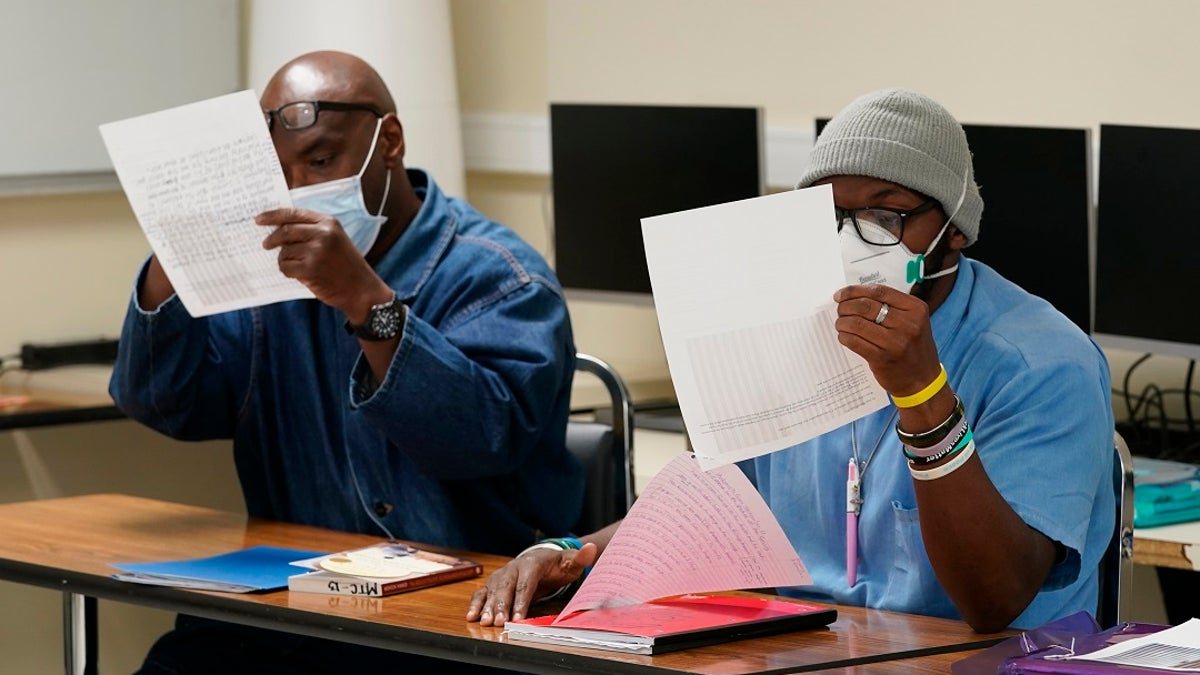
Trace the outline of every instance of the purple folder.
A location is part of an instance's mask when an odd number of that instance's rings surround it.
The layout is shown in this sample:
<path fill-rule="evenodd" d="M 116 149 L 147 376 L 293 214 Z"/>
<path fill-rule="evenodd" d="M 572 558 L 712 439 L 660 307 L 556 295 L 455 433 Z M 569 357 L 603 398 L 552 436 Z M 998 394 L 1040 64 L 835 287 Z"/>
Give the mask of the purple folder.
<path fill-rule="evenodd" d="M 1047 624 L 1037 629 L 1023 632 L 982 652 L 952 664 L 951 668 L 953 675 L 1010 675 L 1053 674 L 1076 675 L 1163 674 L 1171 671 L 1083 660 L 1064 660 L 1058 657 L 1071 653 L 1078 655 L 1097 651 L 1120 641 L 1160 631 L 1168 627 L 1163 625 L 1125 622 L 1103 632 L 1088 612 L 1079 612 Z"/>

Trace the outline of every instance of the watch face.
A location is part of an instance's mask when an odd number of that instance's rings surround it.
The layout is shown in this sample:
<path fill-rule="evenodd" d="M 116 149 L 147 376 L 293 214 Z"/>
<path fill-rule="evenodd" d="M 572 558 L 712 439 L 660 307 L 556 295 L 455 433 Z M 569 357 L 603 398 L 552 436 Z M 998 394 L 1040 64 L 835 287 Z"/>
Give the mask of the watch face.
<path fill-rule="evenodd" d="M 367 323 L 370 332 L 375 339 L 390 339 L 399 333 L 401 314 L 399 303 L 394 302 L 373 309 Z"/>
<path fill-rule="evenodd" d="M 353 327 L 347 321 L 346 326 L 347 331 L 361 339 L 373 341 L 389 340 L 399 334 L 403 323 L 405 308 L 398 298 L 394 297 L 390 302 L 372 306 L 365 322 L 361 326 Z"/>

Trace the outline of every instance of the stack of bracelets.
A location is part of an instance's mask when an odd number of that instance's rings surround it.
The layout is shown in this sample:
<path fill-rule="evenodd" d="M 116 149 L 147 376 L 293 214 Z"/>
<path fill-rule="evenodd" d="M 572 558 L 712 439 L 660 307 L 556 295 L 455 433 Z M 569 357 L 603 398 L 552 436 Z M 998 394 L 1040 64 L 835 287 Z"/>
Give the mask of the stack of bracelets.
<path fill-rule="evenodd" d="M 578 550 L 582 548 L 582 543 L 579 539 L 572 537 L 560 537 L 543 539 L 522 551 L 516 556 L 519 557 L 533 550 L 545 549 L 561 551 L 566 550 Z M 539 600 L 549 600 L 574 593 L 582 583 L 590 570 L 589 566 L 576 581 L 560 588 Z"/>
<path fill-rule="evenodd" d="M 965 464 L 975 452 L 972 430 L 967 420 L 961 399 L 955 394 L 955 407 L 949 416 L 941 423 L 929 431 L 914 434 L 903 431 L 897 422 L 896 431 L 903 446 L 903 451 L 908 461 L 911 475 L 918 480 L 934 480 L 948 475 Z M 937 378 L 925 389 L 913 396 L 893 398 L 899 407 L 912 407 L 930 399 L 945 385 L 946 377 L 944 367 Z M 923 468 L 947 458 L 952 458 L 948 463 L 932 468 Z M 912 399 L 922 399 L 916 403 Z"/>

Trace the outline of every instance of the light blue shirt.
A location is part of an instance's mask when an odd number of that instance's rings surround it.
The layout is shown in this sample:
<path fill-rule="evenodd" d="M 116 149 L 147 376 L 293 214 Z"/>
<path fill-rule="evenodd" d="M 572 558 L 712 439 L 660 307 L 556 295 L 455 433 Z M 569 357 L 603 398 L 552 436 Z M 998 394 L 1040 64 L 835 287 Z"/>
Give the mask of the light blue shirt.
<path fill-rule="evenodd" d="M 948 381 L 963 402 L 980 459 L 995 487 L 1027 524 L 1068 548 L 1067 560 L 1054 566 L 1038 595 L 1012 625 L 1029 628 L 1080 610 L 1095 613 L 1098 595 L 1098 566 L 1114 527 L 1113 434 L 1109 368 L 1105 356 L 1089 338 L 1048 303 L 1023 291 L 982 263 L 963 258 L 953 290 L 932 316 L 932 329 Z M 916 614 L 962 618 L 934 574 L 923 544 L 913 484 L 893 428 L 895 407 L 889 407 L 806 443 L 743 463 L 810 572 L 814 585 L 780 590 L 785 594 Z M 853 432 L 864 461 L 879 438 L 878 447 L 862 479 L 858 577 L 855 587 L 847 587 L 845 551 L 845 482 Z M 974 519 L 970 502 L 958 504 L 959 518 Z"/>

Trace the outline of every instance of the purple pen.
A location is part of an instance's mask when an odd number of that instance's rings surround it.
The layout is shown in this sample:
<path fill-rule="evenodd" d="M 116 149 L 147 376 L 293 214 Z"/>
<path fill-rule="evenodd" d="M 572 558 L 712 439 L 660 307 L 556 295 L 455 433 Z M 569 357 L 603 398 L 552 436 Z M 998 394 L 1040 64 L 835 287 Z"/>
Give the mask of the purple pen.
<path fill-rule="evenodd" d="M 848 466 L 846 512 L 846 558 L 847 580 L 848 586 L 852 587 L 856 584 L 857 572 L 858 520 L 861 501 L 860 494 L 861 485 L 858 466 L 856 460 L 850 459 Z"/>

